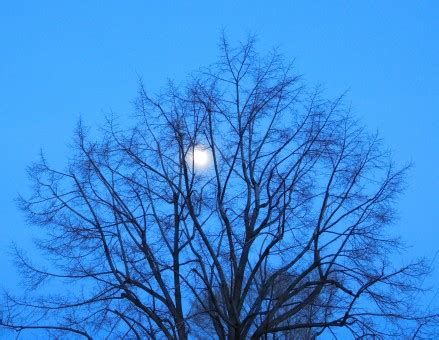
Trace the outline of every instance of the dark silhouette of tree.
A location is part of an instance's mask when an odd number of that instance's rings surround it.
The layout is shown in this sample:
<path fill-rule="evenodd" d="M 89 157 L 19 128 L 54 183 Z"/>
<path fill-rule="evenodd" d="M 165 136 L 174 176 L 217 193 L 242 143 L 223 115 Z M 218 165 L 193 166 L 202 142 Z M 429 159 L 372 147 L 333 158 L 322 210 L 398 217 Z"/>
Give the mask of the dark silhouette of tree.
<path fill-rule="evenodd" d="M 21 297 L 8 295 L 1 323 L 3 327 L 17 330 L 44 329 L 52 334 L 75 333 L 85 337 L 199 339 L 289 338 L 310 339 L 343 328 L 356 337 L 419 336 L 429 329 L 428 324 L 435 316 L 420 313 L 414 300 L 428 267 L 421 261 L 397 265 L 390 261 L 401 248 L 398 240 L 390 236 L 387 228 L 394 220 L 395 201 L 402 190 L 406 168 L 395 167 L 376 135 L 368 134 L 350 114 L 342 99 L 326 100 L 319 90 L 310 91 L 280 55 L 274 52 L 264 58 L 256 54 L 252 38 L 235 49 L 222 39 L 220 62 L 195 74 L 185 87 L 170 85 L 161 95 L 151 96 L 140 86 L 134 128 L 110 119 L 99 138 L 92 138 L 81 123 L 77 127 L 71 159 L 64 170 L 53 169 L 44 158 L 29 169 L 34 194 L 19 201 L 31 224 L 42 228 L 38 246 L 51 262 L 47 269 L 36 266 L 23 253 L 17 252 L 19 264 L 31 289 Z M 198 164 L 197 151 L 202 149 L 204 164 Z"/>

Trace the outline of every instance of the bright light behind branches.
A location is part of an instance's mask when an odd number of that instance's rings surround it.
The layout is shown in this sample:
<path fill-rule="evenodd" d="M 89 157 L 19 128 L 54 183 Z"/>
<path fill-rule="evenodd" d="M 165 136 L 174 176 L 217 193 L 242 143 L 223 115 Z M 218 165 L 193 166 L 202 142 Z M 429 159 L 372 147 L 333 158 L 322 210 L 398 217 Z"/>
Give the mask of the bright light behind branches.
<path fill-rule="evenodd" d="M 201 145 L 196 145 L 190 152 L 188 156 L 188 162 L 191 167 L 193 165 L 195 170 L 206 170 L 211 166 L 212 162 L 212 155 L 210 149 Z"/>

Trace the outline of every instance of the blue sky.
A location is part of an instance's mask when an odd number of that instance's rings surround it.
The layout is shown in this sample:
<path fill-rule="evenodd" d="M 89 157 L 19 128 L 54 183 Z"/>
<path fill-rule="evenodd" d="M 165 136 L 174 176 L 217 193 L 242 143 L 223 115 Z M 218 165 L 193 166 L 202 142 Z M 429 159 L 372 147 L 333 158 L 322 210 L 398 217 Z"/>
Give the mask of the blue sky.
<path fill-rule="evenodd" d="M 27 187 L 25 167 L 38 158 L 39 149 L 43 148 L 52 163 L 63 165 L 68 156 L 67 149 L 77 119 L 82 116 L 86 124 L 93 125 L 103 120 L 104 115 L 110 111 L 129 115 L 132 111 L 132 101 L 136 95 L 138 75 L 142 76 L 148 90 L 157 91 L 170 78 L 183 82 L 189 72 L 215 61 L 220 32 L 224 29 L 233 43 L 253 32 L 259 37 L 260 50 L 265 51 L 276 45 L 289 58 L 295 58 L 297 71 L 302 74 L 310 85 L 323 84 L 329 96 L 335 96 L 349 89 L 347 100 L 356 115 L 373 131 L 378 130 L 398 162 L 412 161 L 414 165 L 409 177 L 407 192 L 399 203 L 400 219 L 394 230 L 411 246 L 409 256 L 425 255 L 431 258 L 439 249 L 439 198 L 439 152 L 439 111 L 439 2 L 435 1 L 209 1 L 43 1 L 3 1 L 0 5 L 0 147 L 2 151 L 0 173 L 0 264 L 2 268 L 0 282 L 11 287 L 18 281 L 6 252 L 12 241 L 25 246 L 29 243 L 29 231 L 13 200 L 19 192 L 25 192 Z M 439 281 L 439 269 L 430 281 Z"/>

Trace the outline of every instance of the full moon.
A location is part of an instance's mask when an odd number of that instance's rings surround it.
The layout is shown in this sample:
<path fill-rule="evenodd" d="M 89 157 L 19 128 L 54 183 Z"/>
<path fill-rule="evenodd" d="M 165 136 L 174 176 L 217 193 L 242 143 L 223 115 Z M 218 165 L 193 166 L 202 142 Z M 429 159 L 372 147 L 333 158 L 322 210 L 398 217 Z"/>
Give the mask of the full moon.
<path fill-rule="evenodd" d="M 193 149 L 189 156 L 189 162 L 192 164 L 193 161 L 194 168 L 198 170 L 202 170 L 207 169 L 210 165 L 212 161 L 212 157 L 210 149 L 202 146 L 198 145 L 193 148 Z"/>

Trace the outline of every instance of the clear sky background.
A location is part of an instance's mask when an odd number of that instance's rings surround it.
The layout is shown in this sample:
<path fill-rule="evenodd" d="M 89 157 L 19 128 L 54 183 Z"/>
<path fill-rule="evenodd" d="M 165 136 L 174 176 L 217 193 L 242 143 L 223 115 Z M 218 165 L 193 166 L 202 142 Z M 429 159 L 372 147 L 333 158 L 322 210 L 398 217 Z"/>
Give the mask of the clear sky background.
<path fill-rule="evenodd" d="M 93 125 L 103 120 L 104 115 L 111 111 L 128 116 L 133 111 L 131 102 L 136 96 L 138 75 L 142 76 L 147 89 L 157 92 L 168 78 L 183 81 L 188 73 L 216 60 L 219 35 L 224 28 L 232 42 L 237 42 L 249 33 L 257 34 L 261 51 L 277 46 L 289 58 L 295 58 L 297 69 L 310 85 L 323 84 L 329 96 L 335 96 L 349 89 L 347 99 L 357 116 L 373 131 L 378 130 L 398 162 L 412 161 L 414 165 L 409 177 L 408 190 L 399 203 L 400 217 L 395 229 L 411 246 L 407 256 L 425 255 L 432 258 L 439 249 L 439 151 L 439 1 L 333 1 L 86 1 L 10 1 L 0 2 L 0 177 L 0 285 L 14 287 L 18 280 L 7 252 L 12 241 L 26 247 L 29 241 L 29 231 L 13 200 L 19 192 L 26 192 L 27 183 L 25 167 L 38 158 L 39 149 L 43 147 L 51 163 L 63 165 L 68 156 L 67 146 L 78 118 L 82 116 L 86 124 Z M 439 269 L 431 277 L 431 285 L 439 281 Z"/>

